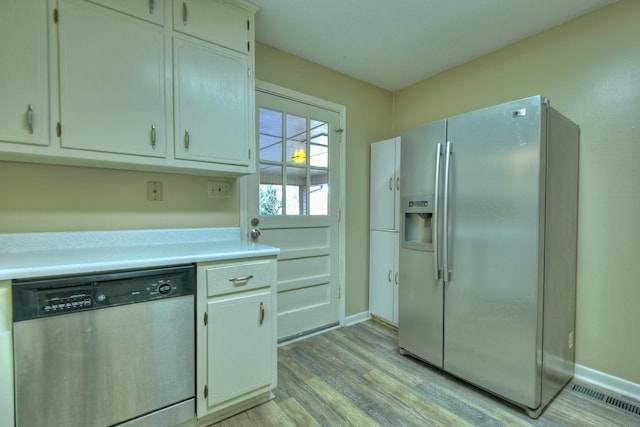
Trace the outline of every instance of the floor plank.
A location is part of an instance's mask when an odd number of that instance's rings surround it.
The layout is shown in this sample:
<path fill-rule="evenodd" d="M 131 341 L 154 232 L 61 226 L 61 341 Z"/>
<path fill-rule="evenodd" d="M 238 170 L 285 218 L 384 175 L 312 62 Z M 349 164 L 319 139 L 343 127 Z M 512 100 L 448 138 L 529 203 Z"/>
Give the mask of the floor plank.
<path fill-rule="evenodd" d="M 377 322 L 369 321 L 348 327 L 336 329 L 282 346 L 278 350 L 278 386 L 273 400 L 215 424 L 220 427 L 287 426 L 516 426 L 572 427 L 577 426 L 640 426 L 640 417 L 566 389 L 562 391 L 537 420 L 530 419 L 523 410 L 425 363 L 399 353 L 397 346 L 397 331 Z"/>

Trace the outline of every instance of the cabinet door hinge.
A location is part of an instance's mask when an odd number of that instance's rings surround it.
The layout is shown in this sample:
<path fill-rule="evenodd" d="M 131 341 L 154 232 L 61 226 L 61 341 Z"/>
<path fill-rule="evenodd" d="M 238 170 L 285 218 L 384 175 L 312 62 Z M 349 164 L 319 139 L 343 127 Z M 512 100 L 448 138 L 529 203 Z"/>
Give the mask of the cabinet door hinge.
<path fill-rule="evenodd" d="M 53 12 L 53 17 L 54 23 L 58 23 L 59 21 L 59 15 L 58 10 L 56 7 Z"/>
<path fill-rule="evenodd" d="M 204 399 L 207 399 L 208 397 L 208 387 L 206 384 L 204 387 Z"/>
<path fill-rule="evenodd" d="M 247 42 L 247 49 L 249 53 L 250 51 L 250 42 Z"/>
<path fill-rule="evenodd" d="M 248 159 L 250 160 L 252 159 L 251 150 L 252 149 L 248 149 Z"/>
<path fill-rule="evenodd" d="M 57 137 L 61 137 L 61 123 L 59 122 L 57 122 L 56 127 L 56 133 Z"/>
<path fill-rule="evenodd" d="M 341 297 L 341 288 L 339 284 L 338 286 L 338 298 L 340 301 Z"/>
<path fill-rule="evenodd" d="M 207 326 L 208 324 L 208 315 L 205 311 L 204 316 L 204 325 Z"/>

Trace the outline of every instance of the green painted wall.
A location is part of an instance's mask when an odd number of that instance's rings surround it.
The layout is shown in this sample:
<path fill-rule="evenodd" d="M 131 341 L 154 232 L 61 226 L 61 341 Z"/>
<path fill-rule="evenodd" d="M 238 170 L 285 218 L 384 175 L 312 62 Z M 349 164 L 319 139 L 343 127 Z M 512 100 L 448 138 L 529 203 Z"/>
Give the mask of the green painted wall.
<path fill-rule="evenodd" d="M 640 253 L 640 195 L 640 138 L 640 0 L 625 0 L 614 4 L 402 90 L 395 93 L 394 133 L 399 134 L 404 130 L 429 121 L 525 96 L 540 94 L 549 98 L 552 105 L 579 125 L 581 129 L 578 275 L 577 303 L 576 363 L 640 384 L 638 326 L 640 322 L 640 263 L 637 258 Z"/>

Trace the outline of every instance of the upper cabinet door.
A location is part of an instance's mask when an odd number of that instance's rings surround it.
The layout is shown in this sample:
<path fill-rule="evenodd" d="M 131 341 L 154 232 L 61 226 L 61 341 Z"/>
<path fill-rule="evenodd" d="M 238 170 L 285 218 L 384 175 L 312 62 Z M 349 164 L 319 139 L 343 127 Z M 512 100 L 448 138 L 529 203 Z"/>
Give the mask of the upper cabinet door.
<path fill-rule="evenodd" d="M 166 157 L 164 34 L 162 28 L 89 3 L 68 0 L 60 2 L 59 44 L 60 54 L 60 110 L 62 130 L 61 147 L 105 152 L 160 157 Z"/>
<path fill-rule="evenodd" d="M 399 222 L 397 218 L 399 207 L 399 163 L 400 157 L 399 153 L 400 147 L 399 137 L 371 144 L 370 201 L 370 229 L 387 230 L 393 231 L 398 230 Z"/>
<path fill-rule="evenodd" d="M 2 2 L 0 17 L 0 57 L 3 61 L 0 70 L 0 141 L 16 142 L 39 145 L 49 145 L 49 139 L 48 55 L 47 26 L 47 4 L 41 0 L 8 0 Z"/>
<path fill-rule="evenodd" d="M 249 166 L 249 128 L 252 124 L 249 119 L 250 98 L 247 56 L 215 45 L 184 40 L 176 37 L 174 41 L 174 71 L 175 157 L 179 158 L 235 165 Z"/>
<path fill-rule="evenodd" d="M 230 48 L 239 52 L 246 53 L 251 49 L 249 42 L 249 18 L 247 10 L 221 0 L 173 0 L 173 24 L 174 30 L 211 42 Z"/>
<path fill-rule="evenodd" d="M 139 18 L 160 25 L 164 25 L 164 11 L 165 4 L 164 0 L 87 0 L 94 3 L 103 5 L 107 7 Z"/>

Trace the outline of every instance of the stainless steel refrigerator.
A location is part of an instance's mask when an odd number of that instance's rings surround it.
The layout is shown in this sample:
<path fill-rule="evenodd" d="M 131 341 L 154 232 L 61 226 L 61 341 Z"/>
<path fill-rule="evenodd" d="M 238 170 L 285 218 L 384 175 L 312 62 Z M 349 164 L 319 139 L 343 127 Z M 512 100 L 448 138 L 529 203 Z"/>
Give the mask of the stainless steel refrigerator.
<path fill-rule="evenodd" d="M 412 355 L 524 408 L 535 419 L 574 374 L 574 349 L 579 137 L 578 127 L 554 109 L 544 97 L 534 96 L 441 120 L 407 131 L 401 135 L 401 245 L 399 259 L 399 347 L 403 353 Z"/>

